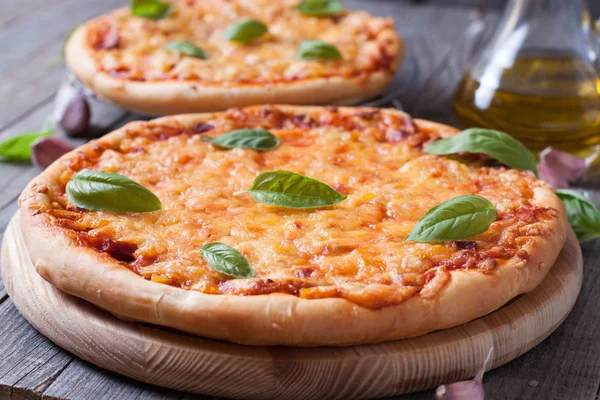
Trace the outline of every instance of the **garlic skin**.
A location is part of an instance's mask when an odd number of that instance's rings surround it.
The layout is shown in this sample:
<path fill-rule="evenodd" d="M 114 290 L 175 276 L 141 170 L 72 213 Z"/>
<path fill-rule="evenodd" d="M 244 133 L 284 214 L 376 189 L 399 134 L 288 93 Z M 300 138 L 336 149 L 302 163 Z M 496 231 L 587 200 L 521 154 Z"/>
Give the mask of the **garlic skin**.
<path fill-rule="evenodd" d="M 548 147 L 540 153 L 540 161 L 538 165 L 539 178 L 550 184 L 556 189 L 569 188 L 569 183 L 582 177 L 589 167 L 587 160 L 582 159 L 572 154 L 550 147 Z"/>
<path fill-rule="evenodd" d="M 473 379 L 442 385 L 438 387 L 435 393 L 435 400 L 484 400 L 485 395 L 482 383 L 482 379 L 487 365 L 491 359 L 494 348 L 491 347 L 481 368 Z"/>
<path fill-rule="evenodd" d="M 32 163 L 42 171 L 63 155 L 73 150 L 75 147 L 68 142 L 54 137 L 44 137 L 36 140 L 31 147 L 31 157 Z"/>
<path fill-rule="evenodd" d="M 67 135 L 71 137 L 75 137 L 83 135 L 87 132 L 90 126 L 91 112 L 90 107 L 86 98 L 83 93 L 69 85 L 63 85 L 57 95 L 55 104 L 54 117 L 58 124 Z"/>

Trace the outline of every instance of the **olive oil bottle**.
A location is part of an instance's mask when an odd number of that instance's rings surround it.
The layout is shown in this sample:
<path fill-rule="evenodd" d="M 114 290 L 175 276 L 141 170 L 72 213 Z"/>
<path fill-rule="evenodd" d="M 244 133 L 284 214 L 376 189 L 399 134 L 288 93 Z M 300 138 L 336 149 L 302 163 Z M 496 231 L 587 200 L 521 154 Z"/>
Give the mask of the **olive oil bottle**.
<path fill-rule="evenodd" d="M 516 137 L 535 152 L 549 146 L 569 151 L 583 157 L 600 152 L 600 63 L 599 58 L 600 40 L 592 28 L 584 0 L 511 0 L 495 35 L 474 66 L 465 76 L 457 88 L 454 101 L 455 112 L 465 128 L 475 126 L 504 131 Z"/>

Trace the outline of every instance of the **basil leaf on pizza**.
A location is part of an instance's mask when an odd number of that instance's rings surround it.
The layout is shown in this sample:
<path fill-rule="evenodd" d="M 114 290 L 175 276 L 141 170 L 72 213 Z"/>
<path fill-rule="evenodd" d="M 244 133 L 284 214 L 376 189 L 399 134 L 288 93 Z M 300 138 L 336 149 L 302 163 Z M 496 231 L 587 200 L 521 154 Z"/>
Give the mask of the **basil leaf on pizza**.
<path fill-rule="evenodd" d="M 336 0 L 304 0 L 294 7 L 296 9 L 303 14 L 308 16 L 321 17 L 326 17 L 339 15 L 345 11 L 343 4 Z"/>
<path fill-rule="evenodd" d="M 66 186 L 66 192 L 70 202 L 80 208 L 97 211 L 132 212 L 146 212 L 160 210 L 162 205 L 159 199 L 150 191 L 138 183 L 125 176 L 115 173 L 84 169 L 75 174 Z"/>
<path fill-rule="evenodd" d="M 149 19 L 157 20 L 168 16 L 171 10 L 171 5 L 162 1 L 158 0 L 131 0 L 130 9 L 131 7 L 131 14 L 137 16 Z"/>
<path fill-rule="evenodd" d="M 235 195 L 246 193 L 250 194 L 254 199 L 264 204 L 289 208 L 315 208 L 336 205 L 348 197 L 336 191 L 326 184 L 311 178 L 288 171 L 282 170 L 277 171 L 270 171 L 261 173 L 254 181 L 251 187 L 247 190 L 235 193 Z"/>
<path fill-rule="evenodd" d="M 235 130 L 216 137 L 205 137 L 204 140 L 211 142 L 216 145 L 223 148 L 248 148 L 260 151 L 264 151 L 272 149 L 278 146 L 280 142 L 273 134 L 266 130 L 262 129 L 241 129 L 239 130 Z"/>
<path fill-rule="evenodd" d="M 235 249 L 222 243 L 216 242 L 205 244 L 200 251 L 203 257 L 214 270 L 235 278 L 250 278 L 255 276 L 253 269 L 248 260 L 239 252 Z"/>
<path fill-rule="evenodd" d="M 187 41 L 175 41 L 171 42 L 164 47 L 167 50 L 173 50 L 186 55 L 205 60 L 209 59 L 209 55 L 203 50 L 198 47 L 192 43 Z"/>
<path fill-rule="evenodd" d="M 579 241 L 584 242 L 600 237 L 600 212 L 596 206 L 590 201 L 577 192 L 570 190 L 557 190 L 556 194 L 562 201 L 565 207 L 569 223 L 575 232 Z"/>
<path fill-rule="evenodd" d="M 477 195 L 464 195 L 446 201 L 430 209 L 418 222 L 405 239 L 405 241 L 428 242 L 441 242 L 460 239 L 464 239 L 486 231 L 489 227 L 497 218 L 497 211 L 491 202 L 485 198 Z"/>
<path fill-rule="evenodd" d="M 227 40 L 241 42 L 245 43 L 253 40 L 265 34 L 268 30 L 267 26 L 261 22 L 257 20 L 249 20 L 232 26 L 225 31 L 224 38 Z"/>
<path fill-rule="evenodd" d="M 480 128 L 471 128 L 462 131 L 451 137 L 432 142 L 425 146 L 424 152 L 431 154 L 442 155 L 448 155 L 462 152 L 475 153 L 483 153 L 512 168 L 520 170 L 531 170 L 537 173 L 536 164 L 536 160 L 530 151 L 520 142 L 508 134 L 499 131 Z"/>
<path fill-rule="evenodd" d="M 342 55 L 338 49 L 333 45 L 320 40 L 304 40 L 300 45 L 296 54 L 296 58 L 300 60 L 322 60 L 341 59 Z"/>

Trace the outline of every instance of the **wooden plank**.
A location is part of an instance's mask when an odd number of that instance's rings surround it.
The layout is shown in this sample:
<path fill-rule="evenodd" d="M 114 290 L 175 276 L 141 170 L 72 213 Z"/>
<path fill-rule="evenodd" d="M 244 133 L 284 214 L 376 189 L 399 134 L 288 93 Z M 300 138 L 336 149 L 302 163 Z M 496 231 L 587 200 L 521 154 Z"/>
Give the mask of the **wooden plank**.
<path fill-rule="evenodd" d="M 24 19 L 29 18 L 37 13 L 42 6 L 46 5 L 46 7 L 51 6 L 64 7 L 65 0 L 55 0 L 50 4 L 43 0 L 4 0 L 2 6 L 2 14 L 0 14 L 0 30 L 6 29 L 10 26 L 19 24 Z"/>
<path fill-rule="evenodd" d="M 74 26 L 94 16 L 123 4 L 122 0 L 107 0 L 100 2 L 89 2 L 77 0 L 63 0 L 59 2 L 40 1 L 30 5 L 34 9 L 22 17 L 2 25 L 0 32 L 0 52 L 3 56 L 0 68 L 3 78 L 0 82 L 0 92 L 4 98 L 10 99 L 11 107 L 0 108 L 0 127 L 17 121 L 21 115 L 47 101 L 55 92 L 64 74 L 64 65 L 60 63 L 51 66 L 51 61 L 60 55 L 65 38 Z"/>
<path fill-rule="evenodd" d="M 49 382 L 53 380 L 71 360 L 71 356 L 35 331 L 20 315 L 10 300 L 0 303 L 0 314 L 2 323 L 0 325 L 0 355 L 0 398 L 34 398 L 40 394 Z"/>
<path fill-rule="evenodd" d="M 31 179 L 38 173 L 37 169 L 28 162 L 22 163 L 10 163 L 6 162 L 1 164 L 2 172 L 0 182 L 0 210 L 15 201 L 27 182 Z M 20 122 L 0 132 L 0 140 L 4 140 L 9 137 L 16 136 L 28 132 L 34 132 L 39 131 L 51 113 L 53 107 L 51 103 L 47 103 L 42 107 L 33 112 Z"/>
<path fill-rule="evenodd" d="M 16 211 L 17 209 L 17 203 L 13 202 L 0 210 L 0 243 L 3 238 L 8 223 Z M 7 299 L 7 292 L 1 277 L 0 278 L 0 303 Z M 0 312 L 0 321 L 1 319 L 2 314 Z"/>
<path fill-rule="evenodd" d="M 76 358 L 45 391 L 43 397 L 45 399 L 70 399 L 74 400 L 93 399 L 120 399 L 125 400 L 129 399 L 168 400 L 181 399 L 183 394 L 176 391 L 159 388 L 108 372 Z"/>
<path fill-rule="evenodd" d="M 600 257 L 600 244 L 595 241 L 582 246 L 585 261 L 584 272 L 585 277 L 581 294 L 571 314 L 555 333 L 533 350 L 518 359 L 487 374 L 484 380 L 487 398 L 508 400 L 528 398 L 547 399 L 595 399 L 600 385 L 600 329 L 600 315 L 597 311 L 598 296 L 597 283 L 600 278 L 600 270 L 598 261 Z"/>
<path fill-rule="evenodd" d="M 7 295 L 6 290 L 4 286 L 4 284 L 1 278 L 0 279 L 0 303 L 1 303 L 5 300 L 6 300 Z"/>

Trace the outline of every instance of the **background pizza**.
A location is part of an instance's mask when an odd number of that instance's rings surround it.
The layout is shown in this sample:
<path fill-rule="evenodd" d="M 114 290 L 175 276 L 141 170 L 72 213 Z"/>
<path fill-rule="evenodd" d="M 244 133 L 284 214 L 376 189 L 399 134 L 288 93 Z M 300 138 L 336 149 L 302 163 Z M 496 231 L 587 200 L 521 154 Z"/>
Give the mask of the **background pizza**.
<path fill-rule="evenodd" d="M 96 94 L 122 107 L 156 115 L 190 112 L 223 110 L 229 107 L 268 103 L 303 104 L 353 104 L 370 98 L 381 92 L 392 79 L 402 59 L 403 51 L 399 36 L 394 32 L 392 19 L 371 16 L 363 11 L 343 11 L 316 16 L 298 9 L 296 0 L 274 1 L 267 0 L 235 1 L 212 0 L 190 1 L 174 1 L 168 13 L 150 18 L 135 16 L 129 8 L 115 11 L 86 23 L 75 32 L 66 46 L 67 64 L 79 79 Z M 234 36 L 241 31 L 246 32 L 246 36 Z"/>

